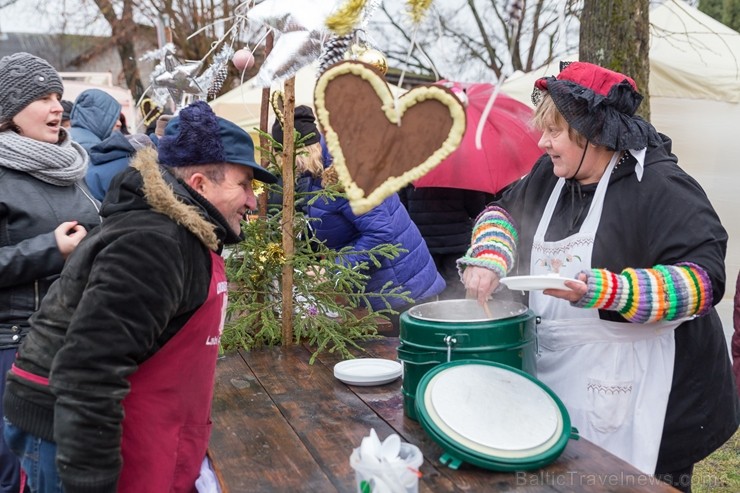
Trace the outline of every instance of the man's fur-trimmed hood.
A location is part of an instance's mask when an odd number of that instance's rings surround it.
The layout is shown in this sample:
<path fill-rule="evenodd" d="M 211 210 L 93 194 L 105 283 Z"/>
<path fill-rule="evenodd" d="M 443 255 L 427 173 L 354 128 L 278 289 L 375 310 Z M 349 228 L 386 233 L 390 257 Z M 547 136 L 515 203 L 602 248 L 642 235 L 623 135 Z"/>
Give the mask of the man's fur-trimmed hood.
<path fill-rule="evenodd" d="M 145 208 L 143 204 L 137 202 L 136 198 L 128 197 L 129 192 L 142 198 L 151 209 L 167 216 L 191 232 L 212 251 L 218 251 L 220 247 L 219 237 L 225 237 L 228 230 L 223 220 L 212 205 L 205 203 L 204 199 L 196 197 L 195 193 L 158 164 L 156 150 L 147 148 L 138 152 L 132 160 L 130 166 L 138 172 L 139 180 L 131 179 L 131 173 L 124 173 L 119 186 L 115 187 L 119 182 L 115 181 L 104 203 L 103 214 L 121 209 L 126 210 Z"/>

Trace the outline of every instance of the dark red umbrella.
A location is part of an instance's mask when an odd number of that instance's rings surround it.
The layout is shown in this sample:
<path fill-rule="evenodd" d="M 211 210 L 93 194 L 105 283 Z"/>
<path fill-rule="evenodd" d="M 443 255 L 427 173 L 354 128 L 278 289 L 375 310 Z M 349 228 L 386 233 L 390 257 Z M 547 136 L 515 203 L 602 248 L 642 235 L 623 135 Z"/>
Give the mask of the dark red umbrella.
<path fill-rule="evenodd" d="M 509 184 L 527 174 L 537 159 L 544 152 L 537 146 L 541 133 L 530 126 L 532 111 L 529 107 L 518 101 L 499 92 L 489 114 L 482 132 L 482 149 L 477 149 L 475 143 L 476 130 L 487 103 L 495 88 L 493 85 L 484 83 L 452 83 L 443 81 L 439 83 L 448 86 L 455 92 L 464 91 L 468 101 L 466 109 L 467 121 L 466 131 L 460 146 L 441 163 L 413 184 L 417 187 L 446 187 L 482 191 L 494 194 L 498 192 Z"/>

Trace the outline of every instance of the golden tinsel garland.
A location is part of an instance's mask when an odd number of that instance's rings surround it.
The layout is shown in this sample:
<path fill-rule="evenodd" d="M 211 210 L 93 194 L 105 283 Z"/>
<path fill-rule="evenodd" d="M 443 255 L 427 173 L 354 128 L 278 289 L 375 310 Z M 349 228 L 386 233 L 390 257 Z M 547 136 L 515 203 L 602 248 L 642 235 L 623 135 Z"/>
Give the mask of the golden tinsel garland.
<path fill-rule="evenodd" d="M 355 28 L 359 22 L 361 14 L 367 3 L 367 0 L 348 0 L 345 4 L 338 9 L 336 13 L 327 18 L 326 25 L 330 30 L 341 36 L 351 33 Z"/>
<path fill-rule="evenodd" d="M 407 0 L 407 4 L 409 8 L 409 12 L 412 19 L 415 24 L 419 24 L 430 7 L 433 0 Z"/>
<path fill-rule="evenodd" d="M 269 260 L 277 264 L 282 265 L 285 261 L 285 257 L 284 252 L 282 246 L 278 243 L 274 242 L 270 242 L 266 247 L 266 251 L 265 252 Z"/>
<path fill-rule="evenodd" d="M 258 272 L 262 272 L 267 264 L 277 265 L 281 265 L 285 263 L 285 255 L 282 247 L 279 243 L 271 242 L 266 245 L 264 250 L 259 251 L 254 254 L 254 258 L 258 261 L 255 264 L 255 268 Z"/>
<path fill-rule="evenodd" d="M 285 123 L 283 112 L 284 104 L 284 93 L 280 90 L 274 90 L 271 94 L 269 100 L 277 119 L 280 123 L 281 127 L 284 127 Z"/>

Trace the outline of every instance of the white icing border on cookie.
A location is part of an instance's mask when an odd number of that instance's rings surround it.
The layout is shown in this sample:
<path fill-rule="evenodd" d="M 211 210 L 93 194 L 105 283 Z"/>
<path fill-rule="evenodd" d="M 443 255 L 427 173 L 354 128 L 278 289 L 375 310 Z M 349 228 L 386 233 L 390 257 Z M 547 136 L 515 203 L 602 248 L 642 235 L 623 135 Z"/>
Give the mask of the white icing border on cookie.
<path fill-rule="evenodd" d="M 314 100 L 317 117 L 324 130 L 328 149 L 333 157 L 339 178 L 344 185 L 353 213 L 360 215 L 379 205 L 386 198 L 402 188 L 409 183 L 420 178 L 439 164 L 461 144 L 466 126 L 466 116 L 464 107 L 458 98 L 451 92 L 438 86 L 424 86 L 413 88 L 395 100 L 385 80 L 372 69 L 361 63 L 349 61 L 335 65 L 322 74 L 315 87 Z M 391 123 L 400 124 L 405 111 L 416 104 L 428 99 L 438 100 L 449 109 L 452 120 L 452 126 L 447 138 L 438 149 L 421 164 L 397 177 L 391 176 L 366 197 L 363 191 L 352 178 L 346 165 L 346 161 L 337 134 L 331 126 L 329 114 L 325 104 L 325 92 L 329 82 L 338 75 L 351 74 L 362 78 L 369 82 L 383 103 L 381 108 Z"/>

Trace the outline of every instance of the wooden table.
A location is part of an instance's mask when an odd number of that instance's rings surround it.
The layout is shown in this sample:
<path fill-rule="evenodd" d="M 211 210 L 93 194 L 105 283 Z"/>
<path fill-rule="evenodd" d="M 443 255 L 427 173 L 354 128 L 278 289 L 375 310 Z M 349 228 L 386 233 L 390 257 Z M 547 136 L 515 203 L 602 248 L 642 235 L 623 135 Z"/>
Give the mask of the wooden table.
<path fill-rule="evenodd" d="M 395 432 L 405 441 L 417 445 L 424 455 L 419 492 L 491 492 L 495 491 L 536 492 L 673 492 L 677 491 L 650 476 L 642 474 L 630 465 L 584 439 L 570 440 L 563 454 L 546 468 L 530 472 L 500 473 L 465 465 L 456 471 L 439 463 L 442 450 L 417 423 L 404 415 L 400 379 L 390 384 L 373 387 L 348 386 L 333 377 L 333 365 L 340 360 L 334 355 L 323 355 L 313 365 L 309 365 L 310 350 L 300 345 L 231 353 L 218 362 L 213 411 L 213 428 L 210 451 L 225 493 L 258 492 L 355 492 L 355 474 L 349 463 L 350 454 L 373 427 L 381 439 Z M 368 353 L 360 356 L 396 359 L 397 338 L 385 338 L 363 344 Z"/>

